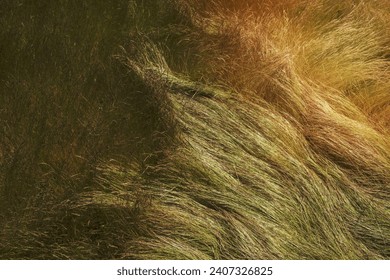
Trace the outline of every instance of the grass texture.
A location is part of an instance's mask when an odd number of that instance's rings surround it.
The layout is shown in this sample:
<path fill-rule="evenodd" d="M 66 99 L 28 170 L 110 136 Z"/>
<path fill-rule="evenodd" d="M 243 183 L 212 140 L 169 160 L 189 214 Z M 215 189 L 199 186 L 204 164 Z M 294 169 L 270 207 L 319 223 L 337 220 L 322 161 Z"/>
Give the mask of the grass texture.
<path fill-rule="evenodd" d="M 390 2 L 386 0 L 369 1 L 351 0 L 260 0 L 232 1 L 167 0 L 51 1 L 5 0 L 0 3 L 0 259 L 389 259 L 390 250 Z"/>

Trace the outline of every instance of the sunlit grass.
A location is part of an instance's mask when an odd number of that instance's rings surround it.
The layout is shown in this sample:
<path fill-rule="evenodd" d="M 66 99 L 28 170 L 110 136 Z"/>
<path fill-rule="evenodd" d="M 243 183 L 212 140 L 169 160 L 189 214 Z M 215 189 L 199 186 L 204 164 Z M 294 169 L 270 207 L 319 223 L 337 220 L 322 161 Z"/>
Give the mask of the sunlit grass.
<path fill-rule="evenodd" d="M 375 2 L 322 0 L 248 1 L 203 1 L 181 0 L 164 1 L 112 0 L 104 3 L 71 1 L 36 3 L 20 0 L 1 3 L 0 11 L 0 259 L 366 259 L 387 259 L 390 255 L 390 82 L 389 78 L 390 4 L 384 0 Z"/>

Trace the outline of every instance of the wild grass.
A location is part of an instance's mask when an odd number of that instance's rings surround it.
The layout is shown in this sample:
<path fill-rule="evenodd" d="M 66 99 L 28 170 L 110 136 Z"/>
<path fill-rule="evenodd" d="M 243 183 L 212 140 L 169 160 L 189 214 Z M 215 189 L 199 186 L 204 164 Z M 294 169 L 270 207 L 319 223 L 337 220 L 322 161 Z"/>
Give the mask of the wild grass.
<path fill-rule="evenodd" d="M 390 6 L 386 0 L 374 1 L 297 0 L 273 1 L 112 0 L 104 2 L 68 0 L 42 3 L 20 0 L 1 2 L 0 14 L 0 259 L 387 259 L 390 254 L 390 82 L 389 78 Z"/>

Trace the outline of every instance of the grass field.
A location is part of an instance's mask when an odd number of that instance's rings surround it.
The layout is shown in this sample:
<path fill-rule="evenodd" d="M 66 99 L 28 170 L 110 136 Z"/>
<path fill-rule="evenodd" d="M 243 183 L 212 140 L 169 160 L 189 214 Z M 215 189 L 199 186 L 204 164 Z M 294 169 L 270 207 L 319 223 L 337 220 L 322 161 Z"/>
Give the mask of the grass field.
<path fill-rule="evenodd" d="M 91 1 L 61 0 L 55 1 L 3 0 L 0 4 L 0 259 L 390 259 L 390 2 L 386 0 L 367 1 L 355 0 L 243 0 L 121 0 Z"/>

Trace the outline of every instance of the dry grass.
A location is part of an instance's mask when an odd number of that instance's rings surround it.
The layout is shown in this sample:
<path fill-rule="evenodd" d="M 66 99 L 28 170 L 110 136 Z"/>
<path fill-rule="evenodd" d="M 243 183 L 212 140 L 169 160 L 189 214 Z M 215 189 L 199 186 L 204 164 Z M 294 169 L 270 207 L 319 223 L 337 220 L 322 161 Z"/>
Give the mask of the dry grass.
<path fill-rule="evenodd" d="M 281 1 L 195 1 L 191 0 L 131 1 L 112 0 L 106 3 L 67 1 L 40 5 L 21 1 L 6 1 L 0 11 L 0 174 L 0 257 L 4 259 L 387 259 L 390 255 L 390 81 L 389 77 L 390 7 L 388 1 L 285 0 Z"/>

